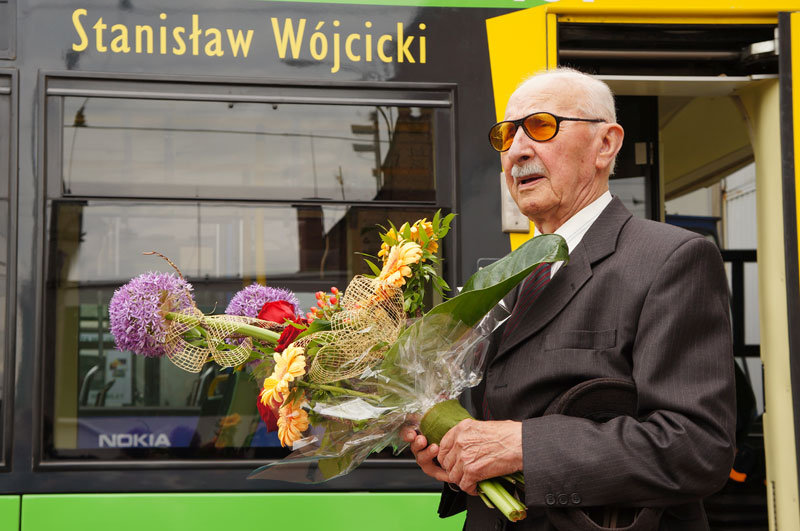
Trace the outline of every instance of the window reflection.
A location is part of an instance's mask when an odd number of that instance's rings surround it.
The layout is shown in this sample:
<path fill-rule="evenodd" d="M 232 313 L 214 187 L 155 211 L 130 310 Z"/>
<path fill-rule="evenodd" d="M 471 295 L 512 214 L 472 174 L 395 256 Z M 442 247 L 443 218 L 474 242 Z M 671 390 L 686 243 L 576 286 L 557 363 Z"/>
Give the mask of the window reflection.
<path fill-rule="evenodd" d="M 415 107 L 207 102 L 65 97 L 63 101 L 62 188 L 67 195 L 202 198 L 312 199 L 346 201 L 435 201 L 435 181 L 433 149 L 435 116 L 448 110 Z"/>
<path fill-rule="evenodd" d="M 434 209 L 395 209 L 308 205 L 297 206 L 188 202 L 80 201 L 50 201 L 48 212 L 48 255 L 45 335 L 52 371 L 53 433 L 45 445 L 51 457 L 97 456 L 104 458 L 123 458 L 143 452 L 169 457 L 228 456 L 280 456 L 275 434 L 267 434 L 255 408 L 259 383 L 244 370 L 221 369 L 209 363 L 198 375 L 184 372 L 165 359 L 147 359 L 116 350 L 108 328 L 108 303 L 115 289 L 132 277 L 149 270 L 172 271 L 170 266 L 157 257 L 141 255 L 143 250 L 157 250 L 171 258 L 195 288 L 198 307 L 205 312 L 222 312 L 235 292 L 254 281 L 295 290 L 305 309 L 314 303 L 314 291 L 344 285 L 355 274 L 369 272 L 356 252 L 376 253 L 381 243 L 376 225 L 432 217 Z"/>

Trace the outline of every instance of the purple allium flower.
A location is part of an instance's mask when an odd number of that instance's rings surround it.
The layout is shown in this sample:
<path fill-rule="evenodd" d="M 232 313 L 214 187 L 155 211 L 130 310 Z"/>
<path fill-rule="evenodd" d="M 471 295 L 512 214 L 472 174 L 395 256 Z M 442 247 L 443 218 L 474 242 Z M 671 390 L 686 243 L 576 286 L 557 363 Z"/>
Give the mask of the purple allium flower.
<path fill-rule="evenodd" d="M 291 304 L 294 310 L 296 316 L 299 312 L 299 301 L 292 291 L 286 289 L 278 288 L 266 287 L 256 283 L 253 284 L 236 293 L 227 306 L 225 313 L 229 315 L 235 315 L 256 318 L 265 303 L 281 300 L 286 301 Z"/>
<path fill-rule="evenodd" d="M 168 327 L 162 313 L 165 301 L 170 300 L 168 311 L 179 311 L 194 305 L 191 284 L 171 273 L 151 272 L 137 276 L 114 292 L 109 305 L 110 329 L 119 350 L 128 350 L 147 357 L 160 357 L 165 354 L 164 343 Z"/>

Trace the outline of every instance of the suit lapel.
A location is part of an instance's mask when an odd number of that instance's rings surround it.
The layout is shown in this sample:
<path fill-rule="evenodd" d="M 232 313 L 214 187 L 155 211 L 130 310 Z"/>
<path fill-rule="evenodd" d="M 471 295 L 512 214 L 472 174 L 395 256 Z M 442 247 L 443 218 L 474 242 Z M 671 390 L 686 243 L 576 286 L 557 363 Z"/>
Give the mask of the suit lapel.
<path fill-rule="evenodd" d="M 525 312 L 521 323 L 513 333 L 500 344 L 496 355 L 492 361 L 498 359 L 531 336 L 537 333 L 559 313 L 592 276 L 592 267 L 597 263 L 614 252 L 619 233 L 624 225 L 632 215 L 616 196 L 592 225 L 576 248 L 571 252 L 569 262 L 560 269 L 542 292 L 532 307 L 521 310 Z"/>

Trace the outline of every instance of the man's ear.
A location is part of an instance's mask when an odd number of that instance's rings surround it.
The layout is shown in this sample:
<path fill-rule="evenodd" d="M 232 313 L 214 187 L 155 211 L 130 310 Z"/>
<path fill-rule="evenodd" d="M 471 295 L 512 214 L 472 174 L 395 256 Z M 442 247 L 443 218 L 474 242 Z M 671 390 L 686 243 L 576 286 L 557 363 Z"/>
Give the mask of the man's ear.
<path fill-rule="evenodd" d="M 601 144 L 596 159 L 596 166 L 598 170 L 602 170 L 606 168 L 610 168 L 618 152 L 621 148 L 624 136 L 624 129 L 618 124 L 614 123 L 605 125 L 605 131 L 601 139 Z"/>

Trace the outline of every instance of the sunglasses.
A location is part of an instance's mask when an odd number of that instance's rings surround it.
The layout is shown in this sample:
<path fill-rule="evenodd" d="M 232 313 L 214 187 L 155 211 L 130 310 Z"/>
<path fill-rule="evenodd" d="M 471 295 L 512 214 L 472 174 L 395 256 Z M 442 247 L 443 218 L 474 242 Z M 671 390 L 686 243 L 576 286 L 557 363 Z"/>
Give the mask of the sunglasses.
<path fill-rule="evenodd" d="M 555 137 L 559 130 L 560 122 L 565 121 L 575 121 L 599 123 L 606 121 L 602 119 L 589 119 L 558 116 L 548 112 L 536 112 L 516 120 L 502 121 L 493 125 L 489 132 L 489 139 L 493 148 L 499 152 L 507 151 L 511 146 L 515 137 L 518 127 L 522 126 L 525 133 L 530 139 L 539 142 L 545 142 Z"/>

